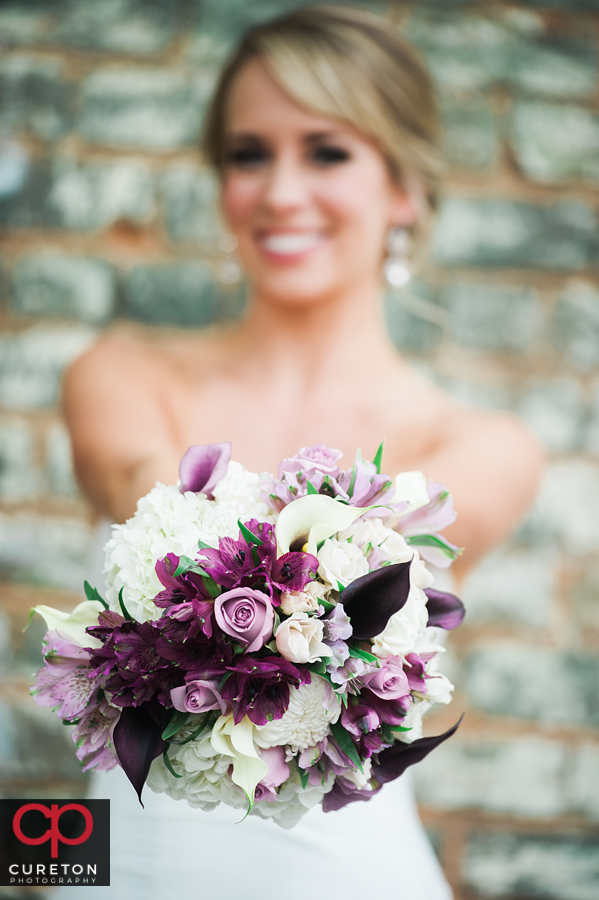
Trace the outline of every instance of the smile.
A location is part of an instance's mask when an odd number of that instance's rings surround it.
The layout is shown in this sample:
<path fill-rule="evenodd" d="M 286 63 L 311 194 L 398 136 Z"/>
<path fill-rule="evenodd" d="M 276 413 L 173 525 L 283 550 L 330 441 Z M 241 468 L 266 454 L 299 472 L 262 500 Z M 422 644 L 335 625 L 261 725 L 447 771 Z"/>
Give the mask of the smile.
<path fill-rule="evenodd" d="M 295 256 L 309 252 L 319 246 L 324 241 L 324 235 L 320 232 L 314 232 L 298 233 L 288 232 L 286 233 L 270 234 L 262 237 L 258 240 L 260 245 L 268 254 L 278 256 Z"/>

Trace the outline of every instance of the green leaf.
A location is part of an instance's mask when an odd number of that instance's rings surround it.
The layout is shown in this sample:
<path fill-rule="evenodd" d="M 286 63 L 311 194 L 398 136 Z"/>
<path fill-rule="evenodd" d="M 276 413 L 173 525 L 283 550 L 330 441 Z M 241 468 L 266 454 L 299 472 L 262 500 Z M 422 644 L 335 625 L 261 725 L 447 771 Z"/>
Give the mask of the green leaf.
<path fill-rule="evenodd" d="M 26 631 L 30 625 L 33 619 L 36 614 L 36 610 L 35 608 L 31 608 L 30 610 L 28 619 L 25 625 L 22 630 L 22 633 Z"/>
<path fill-rule="evenodd" d="M 326 613 L 330 612 L 335 608 L 336 604 L 332 603 L 325 599 L 321 598 L 318 602 L 324 609 Z"/>
<path fill-rule="evenodd" d="M 309 773 L 298 765 L 298 769 L 300 777 L 301 787 L 305 790 L 308 785 L 309 781 Z"/>
<path fill-rule="evenodd" d="M 412 726 L 390 725 L 390 724 L 386 726 L 392 731 L 403 732 L 407 732 L 412 730 Z"/>
<path fill-rule="evenodd" d="M 205 549 L 214 549 L 211 545 L 206 543 L 200 539 L 198 541 L 198 547 L 200 550 Z"/>
<path fill-rule="evenodd" d="M 124 588 L 123 586 L 120 590 L 118 599 L 121 610 L 124 617 L 129 620 L 133 620 L 133 617 L 129 613 L 126 607 L 123 598 L 123 594 Z"/>
<path fill-rule="evenodd" d="M 87 580 L 84 583 L 84 590 L 88 601 L 93 602 L 99 602 L 103 605 L 104 609 L 109 609 L 108 603 L 102 598 L 97 590 L 91 586 Z"/>
<path fill-rule="evenodd" d="M 440 550 L 444 555 L 453 560 L 463 551 L 455 550 L 441 537 L 434 535 L 429 535 L 423 534 L 406 538 L 406 542 L 410 545 L 417 546 L 432 547 Z"/>
<path fill-rule="evenodd" d="M 332 734 L 340 748 L 359 770 L 363 774 L 363 768 L 361 760 L 356 747 L 350 734 L 339 722 L 330 725 Z"/>
<path fill-rule="evenodd" d="M 353 493 L 357 476 L 357 466 L 355 461 L 352 466 L 352 471 L 350 483 L 348 490 L 348 496 L 351 497 L 353 496 Z"/>
<path fill-rule="evenodd" d="M 307 494 L 309 495 L 314 494 L 318 494 L 318 491 L 310 481 L 311 480 L 307 480 Z"/>
<path fill-rule="evenodd" d="M 176 578 L 190 570 L 193 567 L 197 567 L 196 562 L 190 558 L 184 555 L 179 558 L 178 566 L 172 576 Z"/>
<path fill-rule="evenodd" d="M 337 588 L 340 594 L 344 591 L 345 587 L 342 583 L 338 581 L 337 584 Z"/>
<path fill-rule="evenodd" d="M 167 741 L 184 726 L 188 718 L 189 713 L 182 711 L 172 709 L 172 714 L 169 722 L 161 734 L 163 740 Z"/>
<path fill-rule="evenodd" d="M 173 740 L 170 742 L 179 745 L 183 745 L 193 740 L 194 740 L 208 728 L 212 726 L 216 720 L 217 716 L 212 710 L 211 712 L 206 713 L 202 722 L 198 728 L 196 729 L 189 735 L 181 741 Z"/>
<path fill-rule="evenodd" d="M 168 745 L 163 752 L 163 756 L 164 762 L 168 770 L 175 778 L 179 778 L 184 777 L 180 774 L 176 773 L 168 756 Z"/>
<path fill-rule="evenodd" d="M 349 647 L 349 655 L 355 658 L 359 658 L 369 663 L 380 663 L 379 659 L 374 655 L 360 648 L 356 647 Z"/>
<path fill-rule="evenodd" d="M 323 660 L 319 660 L 306 666 L 310 671 L 314 672 L 319 675 L 323 675 L 326 671 L 326 664 Z"/>
<path fill-rule="evenodd" d="M 384 439 L 380 444 L 376 452 L 375 456 L 372 463 L 376 466 L 377 472 L 379 475 L 381 472 L 381 467 L 382 459 L 384 444 Z"/>
<path fill-rule="evenodd" d="M 253 543 L 257 546 L 262 546 L 264 542 L 258 537 L 251 532 L 241 521 L 241 519 L 238 519 L 238 526 L 243 536 L 249 543 Z"/>

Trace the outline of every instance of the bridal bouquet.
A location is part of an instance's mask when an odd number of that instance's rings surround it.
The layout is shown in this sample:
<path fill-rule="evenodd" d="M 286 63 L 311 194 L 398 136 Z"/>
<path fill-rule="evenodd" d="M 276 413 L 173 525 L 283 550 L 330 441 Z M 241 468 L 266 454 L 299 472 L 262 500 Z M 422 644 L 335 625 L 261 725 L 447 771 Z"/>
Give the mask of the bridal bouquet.
<path fill-rule="evenodd" d="M 230 443 L 191 447 L 181 461 L 179 486 L 158 485 L 139 501 L 134 517 L 114 528 L 106 549 L 106 600 L 86 582 L 86 599 L 70 615 L 41 605 L 34 609 L 45 618 L 44 664 L 31 691 L 37 704 L 52 707 L 63 721 L 75 725 L 72 735 L 83 770 L 122 767 L 140 797 L 144 785 L 208 811 L 222 802 L 292 827 L 309 808 L 321 802 L 326 813 L 357 800 L 367 800 L 451 735 L 457 726 L 436 737 L 421 738 L 422 715 L 430 706 L 449 702 L 453 685 L 438 670 L 438 628 L 452 629 L 463 621 L 464 607 L 455 596 L 432 589 L 433 578 L 425 563 L 448 567 L 459 551 L 438 533 L 455 518 L 449 492 L 417 472 L 402 473 L 393 480 L 380 472 L 382 445 L 372 463 L 358 456 L 349 470 L 339 468 L 340 452 L 319 444 L 281 462 L 277 477 L 254 474 L 230 459 Z"/>

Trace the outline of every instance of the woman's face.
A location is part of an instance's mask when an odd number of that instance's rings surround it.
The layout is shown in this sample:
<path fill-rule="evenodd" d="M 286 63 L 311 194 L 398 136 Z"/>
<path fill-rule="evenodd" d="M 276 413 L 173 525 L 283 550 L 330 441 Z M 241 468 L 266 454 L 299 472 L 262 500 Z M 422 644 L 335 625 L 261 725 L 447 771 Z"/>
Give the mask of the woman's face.
<path fill-rule="evenodd" d="M 404 192 L 393 184 L 383 156 L 374 143 L 347 124 L 306 111 L 287 96 L 257 58 L 244 66 L 232 86 L 228 102 L 222 202 L 224 215 L 238 242 L 238 251 L 257 294 L 275 302 L 290 305 L 310 304 L 352 289 L 378 284 L 386 230 L 392 225 L 409 225 L 414 219 L 413 207 Z"/>

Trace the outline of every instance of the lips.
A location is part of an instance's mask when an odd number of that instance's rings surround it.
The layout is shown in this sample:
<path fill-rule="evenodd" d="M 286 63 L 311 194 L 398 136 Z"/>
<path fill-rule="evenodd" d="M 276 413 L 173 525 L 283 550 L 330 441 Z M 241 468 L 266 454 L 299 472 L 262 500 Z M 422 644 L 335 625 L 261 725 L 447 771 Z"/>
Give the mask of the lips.
<path fill-rule="evenodd" d="M 261 247 L 267 252 L 272 255 L 283 256 L 293 256 L 305 253 L 314 249 L 320 245 L 324 238 L 321 232 L 306 232 L 302 233 L 294 232 L 288 232 L 286 233 L 268 234 L 261 237 L 259 241 Z"/>

